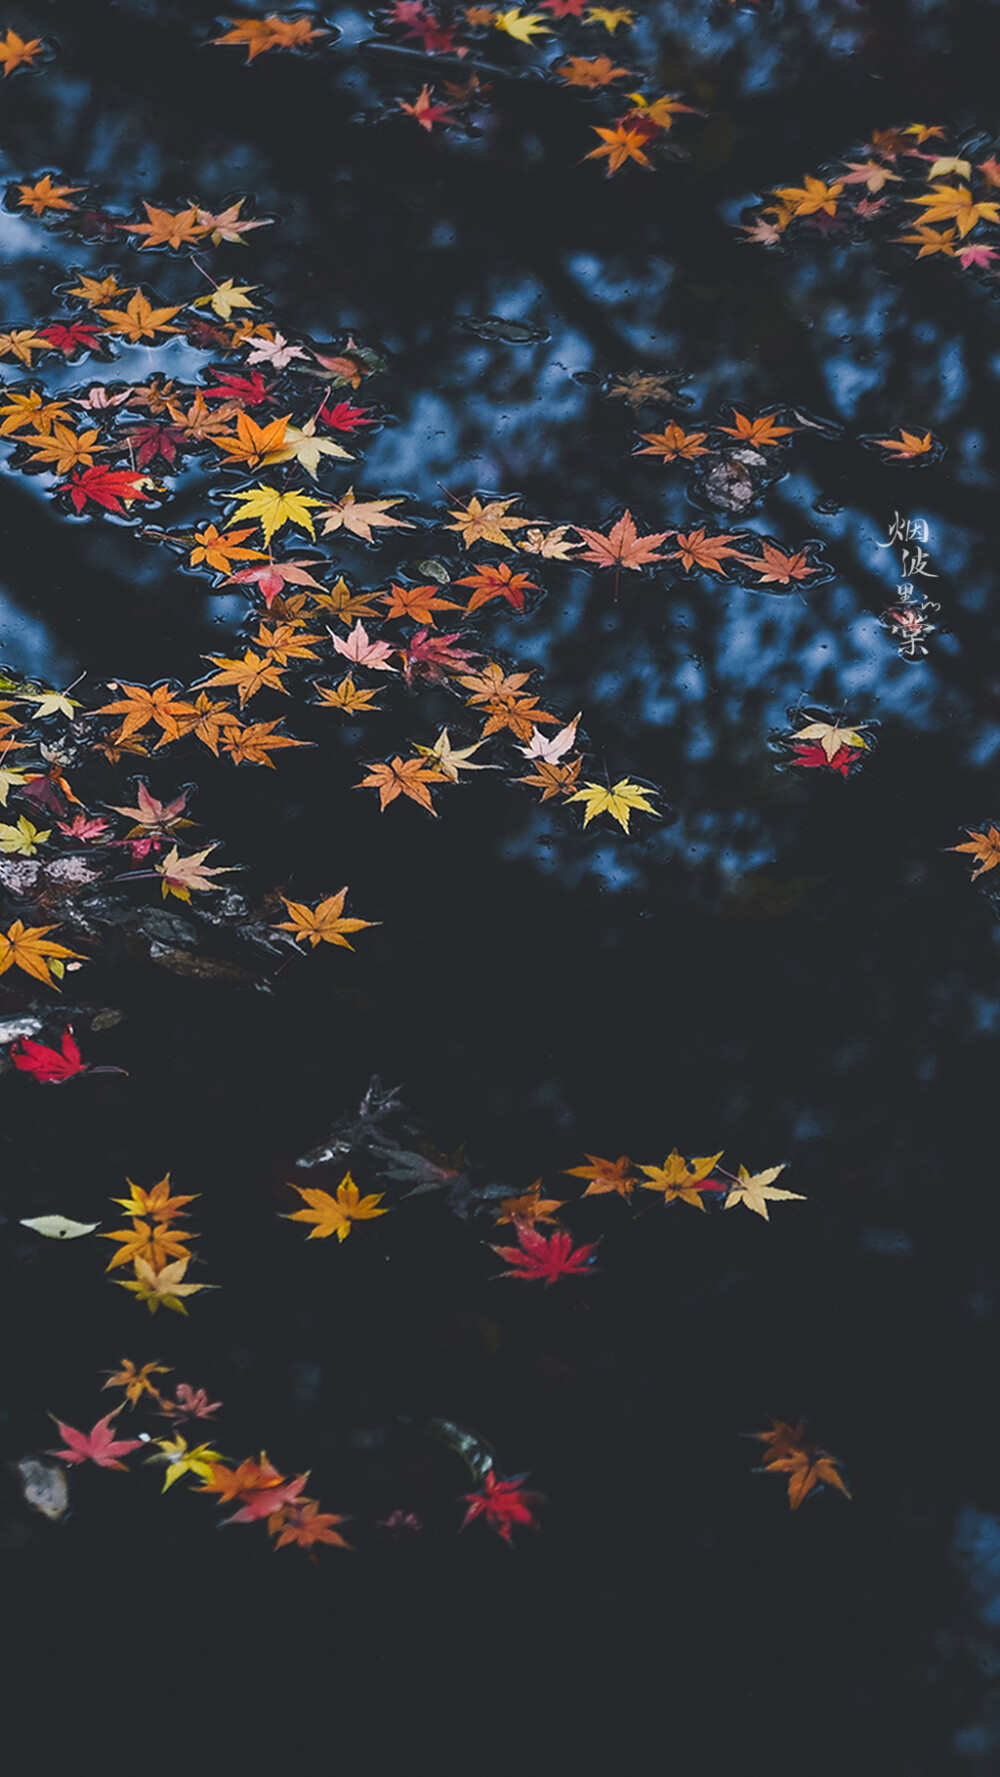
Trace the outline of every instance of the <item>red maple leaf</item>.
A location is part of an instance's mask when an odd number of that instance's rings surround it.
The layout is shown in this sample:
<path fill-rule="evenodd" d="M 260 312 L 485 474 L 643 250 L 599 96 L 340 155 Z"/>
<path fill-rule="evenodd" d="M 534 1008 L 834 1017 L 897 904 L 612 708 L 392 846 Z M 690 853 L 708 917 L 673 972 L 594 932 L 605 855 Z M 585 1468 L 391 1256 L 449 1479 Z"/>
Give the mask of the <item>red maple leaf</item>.
<path fill-rule="evenodd" d="M 216 379 L 216 384 L 205 389 L 205 399 L 237 400 L 247 409 L 261 404 L 269 397 L 271 385 L 266 383 L 261 372 L 254 370 L 245 375 L 239 375 L 212 367 L 211 373 Z"/>
<path fill-rule="evenodd" d="M 172 425 L 151 423 L 128 430 L 123 434 L 132 447 L 137 468 L 143 469 L 158 456 L 173 467 L 177 459 L 178 449 L 185 441 L 185 434 Z"/>
<path fill-rule="evenodd" d="M 828 759 L 820 742 L 799 742 L 794 744 L 792 749 L 794 764 L 808 768 L 823 768 L 835 771 L 846 778 L 850 773 L 854 765 L 862 759 L 862 749 L 842 746 Z"/>
<path fill-rule="evenodd" d="M 81 513 L 88 500 L 116 514 L 123 514 L 126 508 L 123 502 L 144 501 L 150 497 L 143 489 L 148 478 L 136 473 L 94 465 L 78 471 L 56 489 L 56 493 L 67 493 L 76 512 Z"/>
<path fill-rule="evenodd" d="M 480 1516 L 512 1547 L 511 1531 L 514 1524 L 538 1528 L 530 1506 L 545 1502 L 543 1496 L 524 1488 L 522 1484 L 529 1477 L 522 1475 L 505 1479 L 499 1478 L 491 1467 L 483 1477 L 483 1491 L 462 1497 L 467 1509 L 460 1530 Z"/>
<path fill-rule="evenodd" d="M 68 1025 L 62 1036 L 61 1051 L 26 1038 L 12 1048 L 11 1059 L 18 1070 L 31 1074 L 41 1083 L 60 1083 L 89 1070 L 83 1062 L 71 1029 Z"/>
<path fill-rule="evenodd" d="M 87 1435 L 60 1421 L 55 1421 L 66 1448 L 46 1452 L 74 1465 L 91 1459 L 99 1467 L 125 1469 L 126 1465 L 117 1458 L 141 1447 L 142 1439 L 115 1440 L 110 1427 L 115 1415 L 113 1411 L 94 1425 Z"/>
<path fill-rule="evenodd" d="M 69 358 L 81 349 L 98 350 L 100 343 L 100 330 L 95 325 L 80 321 L 74 321 L 69 324 L 53 323 L 39 330 L 40 336 Z"/>
<path fill-rule="evenodd" d="M 412 684 L 415 678 L 421 677 L 432 683 L 444 683 L 447 673 L 467 669 L 470 661 L 482 657 L 452 645 L 461 639 L 460 631 L 442 635 L 432 634 L 426 627 L 416 631 L 407 646 L 402 651 L 404 658 L 404 675 L 407 683 Z"/>
<path fill-rule="evenodd" d="M 376 423 L 369 410 L 354 407 L 349 401 L 343 401 L 332 406 L 320 408 L 318 417 L 323 423 L 337 430 L 350 433 L 360 427 Z"/>
<path fill-rule="evenodd" d="M 529 1280 L 543 1280 L 547 1286 L 560 1277 L 585 1274 L 590 1270 L 598 1242 L 573 1248 L 571 1234 L 558 1230 L 547 1238 L 528 1222 L 515 1215 L 514 1223 L 520 1247 L 490 1247 L 512 1268 L 498 1275 Z"/>

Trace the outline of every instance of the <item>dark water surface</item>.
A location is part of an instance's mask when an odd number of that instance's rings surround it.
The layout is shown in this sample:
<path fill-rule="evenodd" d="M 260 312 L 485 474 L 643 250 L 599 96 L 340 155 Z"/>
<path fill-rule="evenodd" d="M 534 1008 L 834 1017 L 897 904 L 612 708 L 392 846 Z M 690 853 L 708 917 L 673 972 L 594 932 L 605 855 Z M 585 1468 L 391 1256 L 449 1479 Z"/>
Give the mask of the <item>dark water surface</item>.
<path fill-rule="evenodd" d="M 479 136 L 425 134 L 391 108 L 436 72 L 357 48 L 373 31 L 362 13 L 330 11 L 343 37 L 313 58 L 210 49 L 208 4 L 38 4 L 5 23 L 59 44 L 50 66 L 0 83 L 3 178 L 89 180 L 112 211 L 231 200 L 277 222 L 211 262 L 213 273 L 265 287 L 286 333 L 381 346 L 389 374 L 356 395 L 395 417 L 368 442 L 354 484 L 430 518 L 448 492 L 523 494 L 523 512 L 601 529 L 627 505 L 647 532 L 701 523 L 820 546 L 833 578 L 783 598 L 713 577 L 632 576 L 615 602 L 609 576 L 531 559 L 549 594 L 523 619 L 489 606 L 488 647 L 538 667 L 542 701 L 585 718 L 592 774 L 659 785 L 672 817 L 620 833 L 485 774 L 442 799 L 440 819 L 352 792 L 359 764 L 461 724 L 462 706 L 440 691 L 396 702 L 367 729 L 297 712 L 287 728 L 320 743 L 262 770 L 224 768 L 199 751 L 141 768 L 161 797 L 193 781 L 195 818 L 256 883 L 309 901 L 342 885 L 379 930 L 284 968 L 273 989 L 183 978 L 109 943 L 70 991 L 128 1014 L 90 1053 L 130 1071 L 50 1090 L 10 1074 L 1 1080 L 7 1459 L 50 1443 L 49 1412 L 85 1427 L 111 1404 L 98 1382 L 121 1357 L 157 1358 L 225 1404 L 216 1435 L 233 1459 L 261 1449 L 355 1522 L 356 1553 L 273 1551 L 257 1528 L 216 1533 L 212 1504 L 145 1471 L 73 1473 L 73 1513 L 58 1527 L 26 1512 L 13 1479 L 3 1505 L 7 1619 L 18 1673 L 115 1736 L 124 1701 L 131 1753 L 189 1742 L 189 1714 L 213 1713 L 213 1757 L 252 1726 L 261 1758 L 347 1757 L 381 1771 L 401 1748 L 472 1768 L 502 1744 L 523 1764 L 604 1761 L 719 1777 L 757 1763 L 916 1774 L 995 1771 L 1000 1743 L 1000 1504 L 995 1416 L 1000 1215 L 995 1174 L 1000 942 L 994 900 L 945 849 L 1000 815 L 1000 634 L 995 609 L 1000 311 L 987 280 L 837 234 L 767 253 L 734 227 L 754 197 L 854 150 L 876 129 L 920 120 L 995 153 L 997 5 L 646 6 L 635 41 L 590 36 L 583 54 L 628 53 L 708 114 L 676 130 L 692 159 L 606 179 L 579 159 L 589 145 L 587 104 L 545 81 L 499 78 Z M 281 1222 L 291 1167 L 357 1106 L 373 1073 L 397 1084 L 425 1139 L 516 1194 L 593 1155 L 726 1152 L 726 1166 L 790 1163 L 785 1183 L 808 1199 L 760 1217 L 595 1199 L 570 1211 L 575 1238 L 602 1241 L 599 1274 L 550 1288 L 495 1281 L 490 1214 L 459 1218 L 441 1193 L 410 1198 L 339 1246 Z M 0 659 L 44 684 L 197 678 L 205 652 L 230 653 L 246 606 L 112 521 L 63 519 L 34 477 L 0 479 Z M 115 1226 L 106 1198 L 171 1171 L 177 1190 L 197 1193 L 198 1250 L 221 1293 L 155 1319 L 103 1280 L 106 1248 L 33 1240 L 17 1221 L 53 1209 Z M 691 477 L 631 453 L 636 432 L 713 416 L 729 405 L 802 411 L 846 429 L 797 435 L 761 503 L 738 520 L 690 501 Z M 186 258 L 80 241 L 3 212 L 3 328 L 54 313 L 53 285 L 106 264 L 180 302 L 196 281 Z M 480 1524 L 455 1537 L 469 1471 L 427 1428 L 440 1417 L 472 1429 L 549 1501 L 512 1553 Z M 925 660 L 903 661 L 876 619 L 895 594 L 898 552 L 879 548 L 896 513 L 927 521 L 940 629 Z M 753 1474 L 757 1446 L 739 1440 L 772 1415 L 809 1426 L 844 1462 L 853 1500 L 825 1491 L 791 1514 L 779 1479 Z M 879 723 L 878 744 L 856 776 L 782 771 L 767 738 L 798 704 Z M 173 345 L 62 370 L 63 386 L 166 372 L 195 381 L 204 358 Z M 688 372 L 689 407 L 631 413 L 601 386 L 634 368 Z M 430 545 L 396 532 L 377 555 L 349 542 L 336 559 L 360 585 L 380 587 Z M 940 463 L 904 471 L 854 442 L 904 425 L 944 441 Z M 514 343 L 468 330 L 465 317 L 501 316 L 543 336 Z M 203 475 L 162 520 L 177 529 L 208 512 Z M 396 1540 L 373 1527 L 395 1510 L 419 1515 L 423 1532 Z"/>

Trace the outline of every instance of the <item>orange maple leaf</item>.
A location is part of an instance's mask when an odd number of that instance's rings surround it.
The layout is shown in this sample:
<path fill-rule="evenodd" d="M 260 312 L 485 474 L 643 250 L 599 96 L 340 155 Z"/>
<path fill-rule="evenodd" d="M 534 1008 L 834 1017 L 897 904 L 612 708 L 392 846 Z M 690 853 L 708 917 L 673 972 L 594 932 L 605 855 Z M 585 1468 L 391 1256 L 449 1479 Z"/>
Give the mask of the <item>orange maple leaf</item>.
<path fill-rule="evenodd" d="M 562 1170 L 569 1176 L 580 1177 L 590 1181 L 584 1195 L 605 1194 L 618 1194 L 624 1198 L 634 1193 L 637 1176 L 628 1155 L 622 1155 L 615 1161 L 587 1154 L 587 1165 Z"/>
<path fill-rule="evenodd" d="M 429 785 L 449 781 L 443 773 L 434 769 L 422 758 L 404 759 L 397 755 L 391 762 L 378 762 L 370 766 L 366 777 L 355 788 L 369 787 L 378 789 L 382 813 L 401 794 L 414 801 L 436 816 L 437 812 L 432 803 Z"/>
<path fill-rule="evenodd" d="M 622 517 L 611 527 L 607 536 L 580 526 L 573 527 L 589 546 L 575 558 L 580 561 L 590 561 L 604 567 L 639 571 L 648 563 L 664 559 L 656 550 L 657 546 L 675 533 L 671 531 L 640 536 L 630 512 L 626 510 Z"/>
<path fill-rule="evenodd" d="M 974 871 L 970 880 L 974 881 L 981 875 L 1000 865 L 1000 830 L 991 824 L 984 833 L 965 828 L 970 837 L 966 842 L 945 849 L 950 851 L 971 853 L 977 862 L 977 867 Z"/>
<path fill-rule="evenodd" d="M 914 459 L 934 451 L 934 441 L 930 430 L 922 436 L 907 431 L 900 426 L 900 439 L 884 438 L 873 438 L 869 441 L 891 453 L 895 453 L 895 460 Z"/>
<path fill-rule="evenodd" d="M 712 571 L 725 577 L 726 571 L 722 564 L 723 560 L 728 557 L 739 558 L 739 551 L 729 546 L 739 540 L 734 536 L 723 534 L 709 534 L 701 527 L 685 535 L 677 533 L 678 550 L 672 553 L 670 559 L 680 559 L 685 570 L 690 571 L 694 568 Z"/>
<path fill-rule="evenodd" d="M 708 453 L 703 445 L 707 432 L 686 433 L 679 424 L 670 422 L 662 433 L 640 434 L 645 443 L 644 448 L 636 451 L 636 455 L 647 454 L 659 456 L 666 462 L 677 458 L 691 460 Z"/>
<path fill-rule="evenodd" d="M 721 426 L 719 430 L 753 446 L 771 443 L 779 437 L 789 435 L 801 428 L 776 424 L 778 415 L 774 413 L 761 415 L 752 419 L 733 408 L 733 417 L 736 423 L 733 427 Z"/>
<path fill-rule="evenodd" d="M 649 171 L 654 169 L 644 150 L 651 138 L 647 129 L 634 126 L 624 126 L 620 123 L 609 129 L 597 126 L 591 126 L 601 139 L 601 144 L 584 156 L 583 160 L 603 157 L 607 157 L 607 175 L 611 176 L 631 159 Z"/>

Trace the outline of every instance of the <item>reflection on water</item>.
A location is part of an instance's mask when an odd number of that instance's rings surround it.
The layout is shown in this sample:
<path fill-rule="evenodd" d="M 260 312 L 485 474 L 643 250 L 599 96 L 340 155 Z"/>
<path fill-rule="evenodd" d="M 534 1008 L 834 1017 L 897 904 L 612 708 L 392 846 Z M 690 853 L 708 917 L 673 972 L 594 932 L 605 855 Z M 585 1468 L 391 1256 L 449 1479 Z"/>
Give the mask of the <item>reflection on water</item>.
<path fill-rule="evenodd" d="M 446 1596 L 427 1644 L 455 1663 L 471 1715 L 484 1683 L 456 1625 L 471 1611 L 495 1670 L 527 1644 L 552 1648 L 554 1694 L 579 1697 L 612 1639 L 623 1654 L 634 1721 L 655 1718 L 667 1674 L 678 1752 L 722 1771 L 779 1722 L 806 1744 L 873 1745 L 886 1772 L 990 1771 L 995 1755 L 1000 1562 L 992 1440 L 998 948 L 995 891 L 944 849 L 999 816 L 1000 672 L 995 604 L 997 305 L 975 279 L 834 236 L 771 254 L 738 238 L 747 204 L 907 117 L 984 130 L 995 125 L 990 6 L 904 5 L 882 18 L 850 5 L 749 10 L 677 3 L 646 9 L 629 48 L 708 113 L 683 137 L 691 162 L 597 176 L 577 95 L 511 79 L 476 138 L 377 124 L 391 98 L 430 77 L 353 51 L 373 30 L 361 13 L 330 11 L 341 40 L 313 60 L 197 50 L 205 9 L 165 2 L 95 8 L 91 31 L 62 3 L 43 8 L 58 59 L 4 84 L 3 179 L 87 178 L 114 212 L 253 194 L 247 211 L 277 220 L 225 259 L 225 274 L 262 286 L 292 333 L 383 346 L 385 425 L 364 446 L 363 488 L 407 496 L 407 513 L 439 526 L 446 496 L 521 494 L 523 513 L 602 530 L 627 507 L 643 532 L 702 526 L 814 549 L 833 577 L 782 596 L 713 575 L 611 575 L 545 563 L 546 596 L 527 615 L 490 618 L 491 647 L 535 666 L 558 710 L 583 710 L 595 756 L 661 790 L 672 814 L 627 838 L 482 779 L 433 822 L 347 793 L 362 740 L 340 737 L 274 772 L 205 776 L 196 817 L 272 880 L 350 890 L 383 926 L 350 974 L 302 975 L 273 1001 L 119 961 L 108 970 L 130 1082 L 70 1083 L 45 1108 L 5 1077 L 5 1139 L 50 1182 L 75 1180 L 67 1212 L 92 1210 L 124 1176 L 196 1178 L 219 1305 L 209 1387 L 231 1397 L 248 1441 L 317 1453 L 348 1498 L 429 1518 L 454 1478 L 412 1428 L 436 1417 L 472 1424 L 553 1502 L 514 1579 L 460 1562 L 443 1533 L 426 1568 L 343 1583 L 362 1636 L 422 1677 L 425 1584 Z M 357 1103 L 373 1071 L 405 1089 L 432 1141 L 524 1191 L 588 1154 L 732 1151 L 791 1160 L 808 1201 L 798 1220 L 760 1230 L 674 1204 L 662 1226 L 599 1203 L 577 1238 L 604 1237 L 602 1296 L 529 1305 L 475 1273 L 440 1196 L 338 1294 L 303 1294 L 301 1253 L 282 1245 L 270 1285 L 242 1217 L 285 1208 L 284 1171 Z M 205 652 L 226 653 L 246 608 L 120 524 L 60 519 L 41 479 L 5 473 L 0 659 L 46 683 L 197 676 Z M 21 1455 L 50 1405 L 54 1363 L 81 1397 L 126 1337 L 94 1265 L 56 1327 L 36 1284 L 48 1255 L 9 1268 L 26 1355 L 9 1397 Z M 3 325 L 51 314 L 53 286 L 108 264 L 178 303 L 198 281 L 187 259 L 78 239 L 0 210 Z M 641 435 L 730 423 L 732 407 L 807 417 L 737 517 L 708 504 L 696 465 L 633 454 Z M 792 1522 L 734 1440 L 769 1415 L 800 1416 L 850 1464 L 854 1501 L 807 1501 Z M 882 548 L 896 514 L 926 522 L 938 612 L 925 659 L 906 660 L 879 620 L 902 579 L 898 549 Z M 768 740 L 800 707 L 880 730 L 860 773 L 786 772 Z M 164 375 L 197 382 L 206 357 L 177 341 L 43 371 L 47 389 Z M 241 1580 L 242 1548 L 212 1583 L 300 1614 L 327 1655 L 310 1594 L 256 1566 Z M 78 1584 L 122 1530 L 114 1511 L 84 1504 L 65 1527 Z M 857 443 L 904 427 L 942 440 L 947 454 L 925 469 L 896 468 Z M 352 544 L 343 563 L 366 586 L 423 555 L 409 538 L 376 556 Z M 674 396 L 632 407 L 608 388 L 633 370 L 672 377 Z M 35 1525 L 9 1533 L 28 1588 L 53 1559 Z M 195 1585 L 200 1529 L 175 1517 L 169 1551 Z M 204 514 L 209 481 L 196 461 L 170 522 Z M 738 1646 L 746 1667 L 720 1713 L 718 1653 Z M 593 1730 L 620 1748 L 625 1727 L 607 1699 Z M 423 740 L 407 703 L 394 733 Z M 34 378 L 5 360 L 6 386 Z"/>

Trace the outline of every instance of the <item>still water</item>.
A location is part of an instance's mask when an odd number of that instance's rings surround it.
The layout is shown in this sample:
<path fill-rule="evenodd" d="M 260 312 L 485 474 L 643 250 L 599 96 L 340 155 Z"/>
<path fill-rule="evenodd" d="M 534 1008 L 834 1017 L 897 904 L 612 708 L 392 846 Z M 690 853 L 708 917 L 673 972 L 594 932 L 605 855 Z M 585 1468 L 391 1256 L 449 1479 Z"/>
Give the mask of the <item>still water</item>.
<path fill-rule="evenodd" d="M 994 1771 L 1000 1739 L 1000 1507 L 993 1426 L 998 1218 L 992 1169 L 1000 1012 L 1000 932 L 992 874 L 947 851 L 1000 820 L 1000 651 L 994 605 L 1000 329 L 990 256 L 960 264 L 962 244 L 1000 242 L 989 208 L 945 253 L 898 245 L 909 197 L 997 154 L 995 5 L 649 5 L 615 28 L 542 9 L 549 38 L 452 17 L 452 45 L 352 9 L 307 16 L 323 38 L 249 57 L 206 4 L 38 0 L 0 23 L 43 49 L 0 82 L 2 332 L 102 319 L 92 349 L 5 355 L 2 403 L 36 390 L 96 433 L 147 499 L 116 511 L 72 499 L 12 429 L 1 486 L 0 648 L 20 735 L 59 753 L 79 805 L 121 843 L 140 780 L 198 824 L 165 842 L 241 872 L 185 902 L 154 878 L 167 846 L 137 856 L 58 833 L 33 855 L 98 860 L 81 899 L 4 853 L 3 923 L 48 924 L 87 961 L 60 984 L 85 1061 L 128 1071 L 43 1085 L 8 1063 L 0 1083 L 6 1338 L 2 1436 L 10 1465 L 58 1446 L 49 1415 L 87 1429 L 122 1398 L 101 1385 L 127 1355 L 224 1404 L 186 1440 L 300 1475 L 353 1547 L 274 1548 L 261 1524 L 217 1532 L 217 1503 L 130 1454 L 129 1475 L 69 1464 L 69 1511 L 57 1522 L 29 1509 L 11 1472 L 1 1517 L 18 1672 L 44 1706 L 54 1669 L 70 1715 L 147 1734 L 151 1692 L 175 1728 L 209 1710 L 224 1746 L 247 1720 L 270 1757 L 315 1734 L 379 1762 L 416 1743 L 457 1759 L 638 1757 L 651 1734 L 672 1769 L 723 1773 L 791 1746 L 812 1766 L 917 1774 Z M 432 785 L 427 807 L 354 788 L 380 762 L 481 742 L 483 706 L 461 674 L 412 664 L 413 623 L 387 627 L 393 673 L 343 656 L 355 619 L 312 606 L 313 651 L 233 713 L 312 744 L 243 766 L 183 735 L 159 753 L 97 757 L 119 687 L 168 683 L 179 700 L 290 608 L 189 559 L 197 531 L 235 529 L 235 502 L 261 481 L 323 502 L 385 501 L 369 541 L 329 515 L 275 534 L 273 555 L 356 595 L 421 585 L 450 604 L 421 627 L 526 682 L 548 724 L 486 737 L 475 772 Z M 354 407 L 313 432 L 351 454 L 276 469 L 169 436 L 145 466 L 120 438 L 158 415 L 109 400 L 172 382 L 182 414 L 223 376 L 251 376 L 255 346 L 225 330 L 247 316 L 268 332 L 256 424 Z M 49 1241 L 20 1223 L 52 1213 L 122 1229 L 128 1179 L 147 1190 L 167 1173 L 192 1204 L 196 1279 L 219 1289 L 151 1317 L 93 1236 Z M 836 214 L 767 245 L 748 237 L 766 193 L 868 161 L 873 133 L 912 126 L 925 161 L 875 156 L 911 181 L 871 230 Z M 535 1183 L 594 1263 L 552 1284 L 498 1278 L 499 1206 Z M 716 1190 L 663 1204 L 638 1176 L 672 1153 L 719 1158 L 721 1185 L 786 1164 L 768 1219 Z M 584 760 L 577 785 L 638 787 L 629 823 L 530 785 L 526 742 L 564 730 Z M 637 91 L 686 103 L 646 166 L 583 160 Z M 771 1415 L 836 1455 L 850 1500 L 828 1481 L 790 1512 L 785 1472 L 759 1473 Z M 348 1168 L 386 1212 L 325 1240 L 283 1219 Z M 11 967 L 0 981 L 0 1015 L 56 1046 L 66 1023 L 52 988 Z M 354 950 L 274 935 L 286 900 L 312 907 L 347 884 Z M 488 1472 L 545 1497 L 507 1547 L 487 1521 L 457 1527 Z M 567 542 L 565 558 L 455 533 L 473 497 Z M 634 571 L 577 558 L 628 511 L 655 558 Z M 138 284 L 180 327 L 129 343 L 116 314 Z M 57 784 L 45 802 L 12 794 L 0 819 L 47 829 L 78 814 Z M 632 1157 L 635 1189 L 582 1196 L 584 1156 Z M 500 563 L 532 583 L 461 618 L 477 571 Z M 607 54 L 637 82 L 577 91 L 555 69 Z M 176 247 L 141 244 L 144 201 L 203 230 Z M 148 1399 L 111 1421 L 121 1439 L 173 1436 Z M 379 701 L 361 714 L 320 707 L 346 667 Z M 76 208 L 34 214 L 18 195 L 50 175 Z M 677 537 L 727 536 L 719 567 L 685 563 Z M 804 761 L 793 735 L 818 723 L 848 736 Z M 269 224 L 213 243 L 198 211 Z M 410 111 L 427 85 L 453 115 L 427 129 Z M 70 686 L 71 718 L 17 697 Z M 121 293 L 91 305 L 61 292 L 110 277 Z M 635 453 L 677 427 L 694 454 Z M 863 440 L 932 437 L 911 460 Z M 398 1102 L 358 1120 L 373 1076 Z M 204 306 L 228 279 L 253 310 Z M 789 429 L 741 443 L 736 415 Z M 768 548 L 802 571 L 767 581 Z"/>

